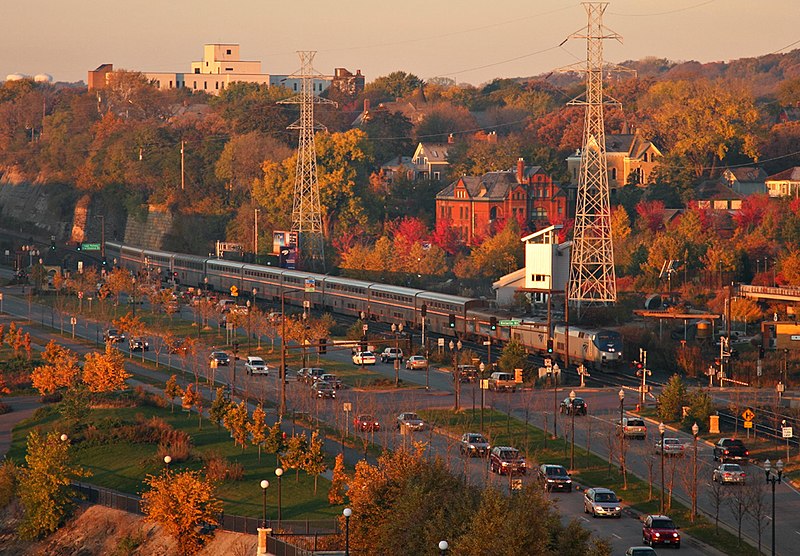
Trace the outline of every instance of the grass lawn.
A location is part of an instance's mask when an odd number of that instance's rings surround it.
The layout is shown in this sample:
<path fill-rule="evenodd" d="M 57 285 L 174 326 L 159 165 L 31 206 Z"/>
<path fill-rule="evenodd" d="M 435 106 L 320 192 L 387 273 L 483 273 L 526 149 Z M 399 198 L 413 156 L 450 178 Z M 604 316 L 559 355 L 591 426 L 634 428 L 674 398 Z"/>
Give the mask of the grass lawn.
<path fill-rule="evenodd" d="M 213 452 L 243 465 L 244 475 L 242 481 L 225 481 L 218 486 L 217 495 L 223 502 L 226 515 L 261 516 L 263 497 L 259 482 L 266 478 L 271 484 L 267 494 L 268 515 L 274 516 L 277 510 L 277 479 L 275 475 L 276 455 L 263 453 L 259 462 L 258 450 L 249 446 L 245 451 L 235 445 L 227 432 L 204 420 L 202 430 L 198 428 L 197 414 L 186 414 L 178 408 L 172 414 L 169 408 L 137 407 L 127 408 L 93 409 L 87 418 L 86 423 L 98 423 L 105 419 L 133 422 L 137 415 L 160 417 L 176 428 L 191 434 L 194 443 L 193 456 L 185 462 L 173 462 L 170 470 L 200 469 L 203 464 L 198 455 Z M 74 451 L 75 462 L 91 471 L 92 475 L 85 482 L 130 493 L 141 494 L 145 475 L 163 472 L 164 463 L 156 454 L 157 445 L 120 442 L 101 446 L 82 446 L 76 443 Z M 334 518 L 341 514 L 341 507 L 330 506 L 327 500 L 327 493 L 330 483 L 321 476 L 318 480 L 317 495 L 314 494 L 314 477 L 301 472 L 297 475 L 293 470 L 287 470 L 282 480 L 282 517 L 286 520 Z M 24 460 L 26 435 L 31 429 L 38 426 L 45 430 L 60 429 L 60 414 L 51 412 L 46 416 L 24 422 L 15 428 L 13 442 L 8 457 L 20 462 Z M 333 467 L 333 457 L 327 459 L 329 467 Z"/>
<path fill-rule="evenodd" d="M 569 468 L 569 445 L 563 438 L 546 440 L 543 430 L 494 410 L 484 409 L 484 429 L 492 445 L 511 445 L 525 453 L 530 467 L 545 463 L 561 464 Z M 627 506 L 642 514 L 657 513 L 660 505 L 658 485 L 652 485 L 652 499 L 648 482 L 627 474 L 627 489 L 623 490 L 624 484 L 623 478 L 616 465 L 609 466 L 608 461 L 575 445 L 575 469 L 572 475 L 575 480 L 586 487 L 601 486 L 614 490 Z M 670 516 L 687 534 L 717 548 L 729 556 L 757 556 L 757 550 L 743 541 L 740 547 L 736 536 L 722 529 L 716 532 L 714 523 L 698 516 L 693 524 L 690 519 L 690 510 L 674 499 L 671 505 Z M 465 432 L 473 432 L 480 429 L 480 412 L 468 409 L 456 414 L 449 410 L 423 410 L 418 413 L 426 421 L 457 436 Z"/>

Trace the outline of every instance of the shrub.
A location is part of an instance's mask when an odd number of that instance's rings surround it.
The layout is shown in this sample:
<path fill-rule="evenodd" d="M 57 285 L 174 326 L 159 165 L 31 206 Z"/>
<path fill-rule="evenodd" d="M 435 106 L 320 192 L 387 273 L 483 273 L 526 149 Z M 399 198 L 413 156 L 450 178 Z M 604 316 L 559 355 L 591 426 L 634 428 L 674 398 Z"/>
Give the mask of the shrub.
<path fill-rule="evenodd" d="M 177 463 L 185 461 L 189 459 L 191 455 L 191 444 L 189 440 L 181 438 L 170 442 L 162 442 L 158 444 L 156 454 L 158 459 L 162 461 L 165 456 L 170 456 L 173 462 Z"/>
<path fill-rule="evenodd" d="M 0 508 L 4 508 L 15 498 L 17 479 L 17 467 L 11 460 L 5 460 L 0 467 Z"/>
<path fill-rule="evenodd" d="M 219 483 L 228 480 L 238 481 L 243 479 L 244 471 L 244 467 L 238 462 L 232 462 L 215 452 L 211 452 L 205 456 L 206 476 L 210 481 Z"/>
<path fill-rule="evenodd" d="M 63 398 L 63 394 L 59 391 L 58 391 L 42 396 L 40 398 L 41 403 L 59 403 Z"/>
<path fill-rule="evenodd" d="M 11 406 L 3 402 L 0 402 L 0 415 L 8 413 L 12 411 L 12 410 Z"/>

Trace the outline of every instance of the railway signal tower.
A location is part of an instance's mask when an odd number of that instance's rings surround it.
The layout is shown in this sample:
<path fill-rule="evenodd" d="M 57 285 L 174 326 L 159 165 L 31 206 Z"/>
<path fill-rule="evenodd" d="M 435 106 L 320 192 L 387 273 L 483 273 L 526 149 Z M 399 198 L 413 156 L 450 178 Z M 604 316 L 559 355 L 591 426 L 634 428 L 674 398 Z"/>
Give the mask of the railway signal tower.
<path fill-rule="evenodd" d="M 322 75 L 315 72 L 312 62 L 317 51 L 297 51 L 301 61 L 300 73 L 289 77 L 300 77 L 302 86 L 300 94 L 279 102 L 285 104 L 300 104 L 300 119 L 287 128 L 300 130 L 297 157 L 291 230 L 297 233 L 300 258 L 300 268 L 314 271 L 325 272 L 324 242 L 322 222 L 322 214 L 317 176 L 315 141 L 315 130 L 326 128 L 314 121 L 314 104 L 337 104 L 333 101 L 316 96 L 313 91 L 314 77 Z"/>

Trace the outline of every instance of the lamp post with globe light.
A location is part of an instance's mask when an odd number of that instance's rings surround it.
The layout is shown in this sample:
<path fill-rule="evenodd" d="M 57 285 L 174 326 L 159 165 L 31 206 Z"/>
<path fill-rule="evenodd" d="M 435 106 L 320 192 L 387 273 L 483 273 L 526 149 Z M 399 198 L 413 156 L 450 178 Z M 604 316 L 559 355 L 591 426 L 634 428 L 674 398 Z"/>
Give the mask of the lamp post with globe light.
<path fill-rule="evenodd" d="M 574 471 L 574 449 L 575 443 L 574 439 L 575 423 L 575 409 L 574 402 L 576 398 L 576 394 L 574 390 L 571 390 L 569 394 L 570 405 L 571 421 L 571 440 L 570 463 L 570 469 Z"/>
<path fill-rule="evenodd" d="M 455 383 L 455 400 L 454 411 L 457 412 L 460 410 L 460 384 L 461 382 L 459 368 L 458 354 L 462 347 L 463 343 L 459 340 L 455 343 L 452 339 L 449 343 L 449 347 L 453 355 L 453 375 Z"/>
<path fill-rule="evenodd" d="M 625 460 L 625 437 L 623 423 L 625 394 L 624 389 L 620 388 L 618 395 L 620 404 L 619 407 L 620 415 L 619 419 L 620 453 L 619 457 L 620 465 L 620 470 L 623 476 L 623 490 L 627 490 L 627 480 Z"/>
<path fill-rule="evenodd" d="M 694 442 L 693 467 L 693 477 L 692 504 L 691 519 L 693 523 L 697 513 L 697 495 L 698 497 L 697 489 L 697 465 L 698 449 L 697 445 L 698 439 L 699 427 L 695 421 L 692 427 L 692 431 Z"/>
<path fill-rule="evenodd" d="M 776 483 L 781 483 L 784 465 L 780 458 L 776 463 L 774 469 L 774 474 L 771 462 L 767 459 L 764 463 L 764 469 L 767 483 L 771 483 L 772 497 L 772 522 L 771 529 L 772 537 L 771 552 L 772 556 L 775 556 L 776 552 L 775 541 L 776 541 L 775 534 L 775 487 Z"/>
<path fill-rule="evenodd" d="M 349 520 L 352 515 L 352 511 L 349 507 L 344 509 L 342 513 L 345 518 L 345 556 L 350 556 L 349 547 Z"/>
<path fill-rule="evenodd" d="M 440 552 L 440 556 L 446 556 L 449 548 L 449 543 L 445 540 L 443 540 L 438 543 L 438 547 Z"/>
<path fill-rule="evenodd" d="M 403 330 L 403 323 L 395 324 L 394 322 L 391 326 L 392 333 L 394 334 L 395 344 L 394 362 L 395 378 L 395 388 L 399 387 L 399 371 L 400 367 L 399 346 L 399 341 L 398 334 L 401 334 Z"/>
<path fill-rule="evenodd" d="M 480 375 L 479 379 L 481 395 L 481 402 L 480 425 L 480 429 L 482 435 L 484 431 L 484 387 L 483 379 L 484 373 L 486 366 L 482 361 L 479 367 L 480 371 Z"/>
<path fill-rule="evenodd" d="M 278 514 L 278 529 L 281 530 L 282 512 L 282 476 L 284 471 L 281 467 L 277 467 L 275 471 L 278 481 L 278 506 L 277 510 Z"/>
<path fill-rule="evenodd" d="M 263 496 L 263 503 L 262 524 L 262 528 L 267 529 L 266 505 L 266 501 L 267 489 L 269 486 L 269 480 L 262 480 L 260 483 L 260 487 L 262 488 Z"/>
<path fill-rule="evenodd" d="M 663 514 L 664 512 L 664 495 L 665 487 L 664 460 L 664 438 L 666 427 L 663 422 L 660 422 L 658 428 L 660 436 L 660 452 L 661 460 L 660 464 L 661 474 L 661 485 L 660 508 L 660 513 Z"/>

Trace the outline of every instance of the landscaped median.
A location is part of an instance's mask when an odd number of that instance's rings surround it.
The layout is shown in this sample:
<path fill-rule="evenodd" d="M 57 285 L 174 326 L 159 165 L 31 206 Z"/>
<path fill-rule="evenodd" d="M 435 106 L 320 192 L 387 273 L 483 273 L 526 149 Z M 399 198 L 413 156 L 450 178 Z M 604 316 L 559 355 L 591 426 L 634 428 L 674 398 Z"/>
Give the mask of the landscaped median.
<path fill-rule="evenodd" d="M 621 497 L 625 509 L 637 515 L 658 513 L 660 504 L 658 487 L 627 473 L 627 487 L 618 466 L 576 445 L 572 478 L 582 488 L 600 486 L 612 489 Z M 515 447 L 525 454 L 530 469 L 541 463 L 559 464 L 569 468 L 571 445 L 564 438 L 552 439 L 540 429 L 501 412 L 485 408 L 483 419 L 483 430 L 492 445 L 507 445 Z M 678 526 L 688 535 L 717 549 L 728 556 L 757 556 L 757 550 L 745 542 L 740 544 L 736 536 L 721 528 L 717 529 L 714 523 L 699 515 L 692 524 L 690 510 L 673 498 L 669 514 Z M 467 409 L 456 414 L 448 409 L 419 411 L 420 416 L 427 422 L 432 423 L 436 430 L 455 439 L 465 432 L 475 432 L 480 430 L 480 410 Z"/>

